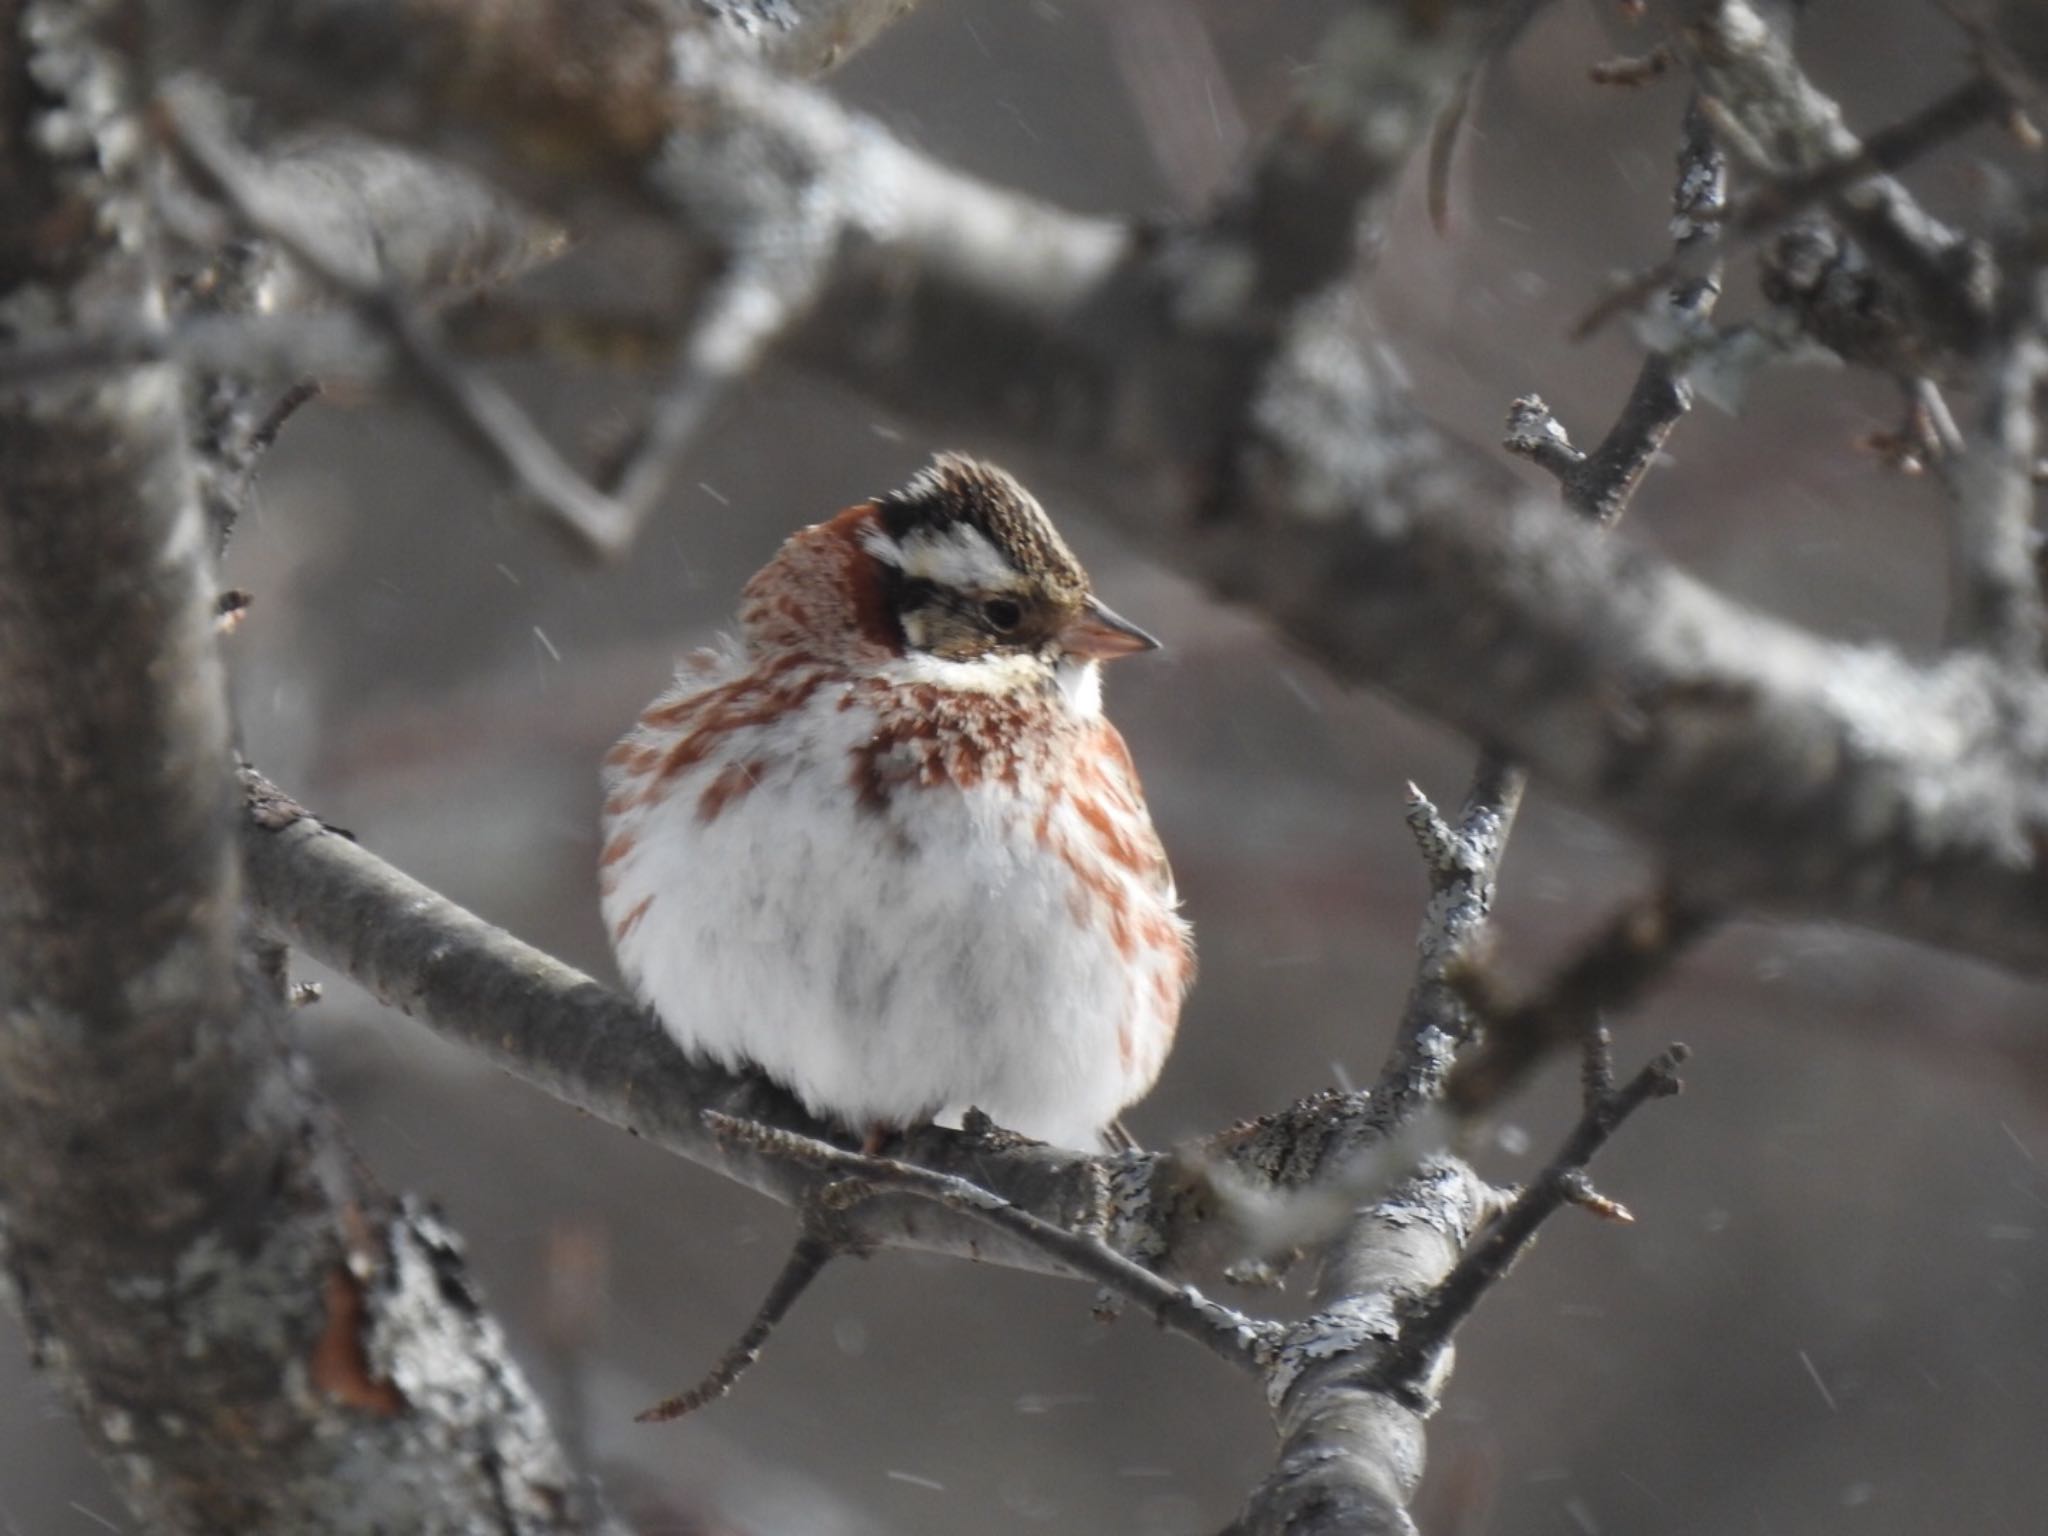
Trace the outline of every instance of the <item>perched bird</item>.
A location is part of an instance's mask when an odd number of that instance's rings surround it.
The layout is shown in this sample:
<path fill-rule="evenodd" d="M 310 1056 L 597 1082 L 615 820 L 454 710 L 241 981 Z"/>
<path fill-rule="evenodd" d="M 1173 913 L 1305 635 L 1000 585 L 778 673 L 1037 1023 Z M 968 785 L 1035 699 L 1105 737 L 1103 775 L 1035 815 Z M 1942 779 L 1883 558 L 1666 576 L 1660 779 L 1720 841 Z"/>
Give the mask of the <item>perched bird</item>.
<path fill-rule="evenodd" d="M 1156 641 L 1105 607 L 1038 502 L 1006 472 L 964 457 L 942 454 L 904 488 L 795 533 L 744 589 L 738 642 L 695 655 L 607 758 L 601 879 L 604 915 L 624 976 L 682 1046 L 734 1068 L 753 1065 L 794 1092 L 813 1111 L 871 1137 L 979 1108 L 1005 1129 L 1090 1150 L 1160 1073 L 1194 969 L 1189 933 L 1124 740 L 1102 714 L 1100 662 L 1156 648 Z"/>

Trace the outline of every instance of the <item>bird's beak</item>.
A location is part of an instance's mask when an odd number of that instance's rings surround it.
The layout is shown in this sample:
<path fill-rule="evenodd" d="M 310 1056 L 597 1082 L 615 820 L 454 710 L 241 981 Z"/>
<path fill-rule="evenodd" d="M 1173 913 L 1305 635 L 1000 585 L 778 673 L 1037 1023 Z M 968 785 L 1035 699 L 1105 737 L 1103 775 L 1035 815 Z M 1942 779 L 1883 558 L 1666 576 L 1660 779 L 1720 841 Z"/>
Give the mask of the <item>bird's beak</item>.
<path fill-rule="evenodd" d="M 1091 596 L 1059 632 L 1058 641 L 1067 654 L 1090 660 L 1103 660 L 1159 649 L 1160 641 L 1118 615 Z"/>

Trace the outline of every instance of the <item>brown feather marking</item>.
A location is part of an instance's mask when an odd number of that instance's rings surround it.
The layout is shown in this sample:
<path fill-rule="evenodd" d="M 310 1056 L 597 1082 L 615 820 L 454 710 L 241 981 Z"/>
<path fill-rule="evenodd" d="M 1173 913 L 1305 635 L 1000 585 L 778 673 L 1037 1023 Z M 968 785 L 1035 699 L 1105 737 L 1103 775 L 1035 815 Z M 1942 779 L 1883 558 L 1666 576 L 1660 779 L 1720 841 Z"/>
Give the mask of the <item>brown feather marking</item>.
<path fill-rule="evenodd" d="M 604 760 L 606 766 L 630 775 L 644 774 L 660 760 L 660 750 L 652 745 L 629 736 L 613 747 Z"/>
<path fill-rule="evenodd" d="M 700 821 L 708 825 L 730 804 L 742 798 L 758 784 L 760 775 L 767 765 L 758 760 L 730 765 L 723 769 L 699 797 L 697 813 Z"/>
<path fill-rule="evenodd" d="M 831 520 L 801 529 L 787 539 L 773 560 L 749 580 L 743 594 L 741 624 L 756 654 L 793 654 L 868 662 L 880 656 L 901 654 L 900 634 L 877 561 L 861 542 L 866 531 L 875 526 L 876 512 L 873 502 L 847 508 Z"/>
<path fill-rule="evenodd" d="M 971 743 L 956 739 L 944 750 L 943 763 L 945 776 L 962 789 L 972 788 L 980 781 L 983 768 L 990 756 Z"/>
<path fill-rule="evenodd" d="M 683 725 L 704 707 L 711 694 L 703 691 L 658 703 L 643 712 L 639 722 L 642 727 L 651 730 L 667 730 Z"/>
<path fill-rule="evenodd" d="M 1170 1040 L 1182 999 L 1182 992 L 1175 975 L 1164 971 L 1155 973 L 1152 983 L 1156 1002 L 1165 1021 Z"/>
<path fill-rule="evenodd" d="M 901 631 L 888 597 L 883 575 L 874 556 L 860 543 L 865 532 L 876 525 L 877 511 L 872 501 L 845 510 L 829 526 L 837 531 L 848 553 L 844 571 L 852 603 L 853 628 L 866 642 L 892 654 L 902 654 Z"/>
<path fill-rule="evenodd" d="M 875 708 L 879 720 L 871 737 L 853 750 L 849 779 L 861 808 L 874 813 L 887 809 L 892 791 L 901 786 L 973 788 L 990 776 L 1013 787 L 1021 778 L 1021 746 L 1034 728 L 1027 708 L 1007 699 L 950 693 L 927 683 L 900 688 L 877 678 L 863 681 L 858 697 Z M 853 694 L 840 701 L 842 708 L 852 707 Z"/>
<path fill-rule="evenodd" d="M 694 728 L 654 754 L 659 764 L 653 781 L 641 795 L 643 804 L 660 798 L 663 786 L 707 758 L 724 737 L 743 730 L 769 724 L 802 707 L 832 674 L 814 667 L 791 679 L 795 666 L 781 665 L 717 688 L 703 697 L 704 717 Z"/>
<path fill-rule="evenodd" d="M 613 933 L 615 943 L 622 943 L 635 929 L 646 915 L 655 899 L 654 895 L 650 894 L 638 902 L 625 915 L 614 928 Z"/>
<path fill-rule="evenodd" d="M 1140 927 L 1140 941 L 1149 948 L 1162 951 L 1174 950 L 1180 948 L 1178 936 L 1171 925 L 1163 915 L 1155 912 L 1146 916 Z"/>
<path fill-rule="evenodd" d="M 1053 839 L 1052 852 L 1064 862 L 1077 882 L 1071 908 L 1076 920 L 1084 925 L 1099 915 L 1106 919 L 1110 938 L 1119 955 L 1128 961 L 1136 956 L 1136 937 L 1132 926 L 1129 897 L 1121 882 L 1103 870 L 1095 860 L 1082 857 L 1064 836 Z"/>
<path fill-rule="evenodd" d="M 1105 853 L 1119 866 L 1135 874 L 1147 873 L 1151 862 L 1146 852 L 1098 800 L 1091 795 L 1075 795 L 1071 801 L 1075 810 L 1095 834 Z"/>

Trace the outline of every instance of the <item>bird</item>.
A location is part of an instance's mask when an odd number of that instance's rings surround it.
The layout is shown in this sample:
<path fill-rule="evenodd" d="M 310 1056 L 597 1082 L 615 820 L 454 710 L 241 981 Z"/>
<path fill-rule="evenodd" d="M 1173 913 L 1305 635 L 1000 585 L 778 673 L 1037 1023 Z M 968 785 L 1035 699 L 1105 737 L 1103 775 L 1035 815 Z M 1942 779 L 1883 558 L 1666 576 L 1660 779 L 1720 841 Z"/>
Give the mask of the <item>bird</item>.
<path fill-rule="evenodd" d="M 599 883 L 603 916 L 623 978 L 685 1051 L 735 1071 L 757 1070 L 792 1092 L 812 1115 L 863 1136 L 874 1151 L 892 1134 L 980 1112 L 1007 1132 L 1088 1151 L 1120 1145 L 1120 1113 L 1152 1088 L 1170 1051 L 1195 966 L 1191 932 L 1126 743 L 1102 712 L 1102 663 L 1157 649 L 1157 640 L 1107 607 L 1039 502 L 1009 473 L 963 454 L 940 453 L 905 485 L 794 533 L 742 590 L 738 635 L 691 656 L 605 759 Z"/>

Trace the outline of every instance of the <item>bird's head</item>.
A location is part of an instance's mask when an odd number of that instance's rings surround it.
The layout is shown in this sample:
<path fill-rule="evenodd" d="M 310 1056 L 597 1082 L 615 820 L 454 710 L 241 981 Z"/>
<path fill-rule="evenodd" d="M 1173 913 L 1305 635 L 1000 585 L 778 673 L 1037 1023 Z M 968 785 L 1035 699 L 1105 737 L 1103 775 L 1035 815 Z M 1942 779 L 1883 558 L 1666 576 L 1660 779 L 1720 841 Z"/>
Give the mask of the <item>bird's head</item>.
<path fill-rule="evenodd" d="M 1159 642 L 1106 607 L 1093 595 L 1087 575 L 1034 497 L 1001 469 L 963 456 L 941 453 L 904 487 L 878 499 L 861 543 L 878 567 L 882 597 L 908 651 L 957 662 L 1008 656 L 1084 664 L 1155 649 Z"/>

